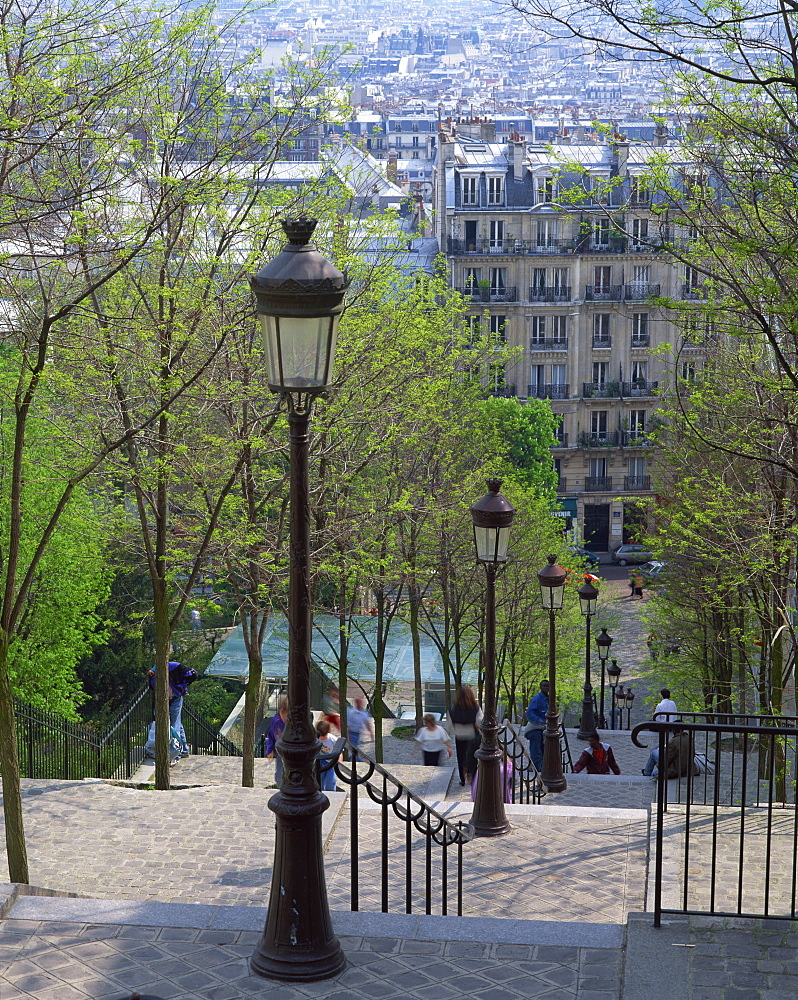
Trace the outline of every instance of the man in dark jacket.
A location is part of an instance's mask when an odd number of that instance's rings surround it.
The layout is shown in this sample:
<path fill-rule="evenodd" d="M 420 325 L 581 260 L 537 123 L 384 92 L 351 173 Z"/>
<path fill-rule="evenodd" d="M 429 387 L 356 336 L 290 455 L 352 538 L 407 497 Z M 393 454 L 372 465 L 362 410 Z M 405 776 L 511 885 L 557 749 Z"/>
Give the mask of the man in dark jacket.
<path fill-rule="evenodd" d="M 676 727 L 675 734 L 668 744 L 666 757 L 667 771 L 667 778 L 672 779 L 690 774 L 695 775 L 700 773 L 695 761 L 690 733 Z"/>
<path fill-rule="evenodd" d="M 182 722 L 182 714 L 183 700 L 188 691 L 189 686 L 198 676 L 196 671 L 177 661 L 169 661 L 168 665 L 169 673 L 169 706 L 170 724 L 181 744 L 180 751 L 180 756 L 185 757 L 189 756 L 189 749 L 184 728 Z M 148 671 L 150 689 L 155 690 L 155 667 Z M 154 756 L 154 730 L 153 732 L 153 743 L 151 749 L 149 740 L 145 750 L 145 756 Z"/>

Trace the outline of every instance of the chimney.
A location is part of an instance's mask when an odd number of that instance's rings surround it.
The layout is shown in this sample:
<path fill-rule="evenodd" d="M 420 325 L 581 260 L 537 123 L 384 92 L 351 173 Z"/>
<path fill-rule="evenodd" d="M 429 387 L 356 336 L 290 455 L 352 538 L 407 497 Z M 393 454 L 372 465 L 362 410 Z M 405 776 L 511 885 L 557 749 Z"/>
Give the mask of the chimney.
<path fill-rule="evenodd" d="M 508 142 L 512 151 L 513 177 L 514 181 L 521 181 L 524 177 L 526 143 L 521 137 L 517 131 L 513 131 Z"/>
<path fill-rule="evenodd" d="M 393 183 L 397 183 L 398 169 L 398 154 L 395 152 L 390 152 L 388 156 L 386 172 L 387 179 Z"/>

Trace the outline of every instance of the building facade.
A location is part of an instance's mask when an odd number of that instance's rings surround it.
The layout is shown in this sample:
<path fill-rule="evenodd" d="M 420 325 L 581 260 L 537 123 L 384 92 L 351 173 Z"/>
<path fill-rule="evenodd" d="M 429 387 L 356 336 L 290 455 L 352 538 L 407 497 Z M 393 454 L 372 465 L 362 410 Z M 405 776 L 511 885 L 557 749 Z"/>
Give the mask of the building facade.
<path fill-rule="evenodd" d="M 520 398 L 546 398 L 562 419 L 552 459 L 559 476 L 559 498 L 580 537 L 595 551 L 612 551 L 631 536 L 640 519 L 634 498 L 652 494 L 652 431 L 659 394 L 669 380 L 674 355 L 660 350 L 667 343 L 675 350 L 681 338 L 672 313 L 657 300 L 695 296 L 697 289 L 664 249 L 672 237 L 653 208 L 646 177 L 649 162 L 666 140 L 659 136 L 650 145 L 619 139 L 584 142 L 565 136 L 552 145 L 530 144 L 516 131 L 505 144 L 495 142 L 495 131 L 489 122 L 456 123 L 441 123 L 433 183 L 435 233 L 447 258 L 453 285 L 471 300 L 470 323 L 488 323 L 490 331 L 517 351 L 517 360 L 490 375 L 493 392 Z"/>

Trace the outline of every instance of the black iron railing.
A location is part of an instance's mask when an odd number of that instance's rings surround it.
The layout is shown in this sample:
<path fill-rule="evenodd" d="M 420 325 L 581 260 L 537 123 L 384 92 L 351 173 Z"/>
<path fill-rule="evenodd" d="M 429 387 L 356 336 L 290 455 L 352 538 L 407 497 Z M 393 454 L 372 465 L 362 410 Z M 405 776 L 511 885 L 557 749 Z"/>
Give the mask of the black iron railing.
<path fill-rule="evenodd" d="M 99 737 L 101 752 L 98 770 L 94 776 L 121 779 L 129 779 L 144 758 L 144 747 L 147 740 L 148 731 L 154 717 L 154 693 L 146 682 L 133 697 L 127 707 L 122 709 Z"/>
<path fill-rule="evenodd" d="M 220 733 L 205 719 L 191 707 L 190 703 L 184 702 L 181 716 L 191 754 L 201 754 L 219 756 L 243 756 L 243 750 L 234 742 Z"/>
<path fill-rule="evenodd" d="M 657 792 L 653 907 L 655 927 L 660 925 L 662 913 L 694 914 L 795 920 L 798 915 L 798 804 L 796 795 L 798 720 L 768 717 L 702 715 L 686 714 L 677 722 L 645 722 L 635 727 L 631 738 L 640 747 L 639 735 L 648 731 L 656 737 L 658 758 Z"/>
<path fill-rule="evenodd" d="M 388 912 L 417 912 L 462 915 L 463 885 L 463 846 L 474 837 L 470 824 L 447 820 L 369 756 L 342 737 L 336 742 L 334 754 L 318 763 L 320 773 L 334 768 L 337 780 L 349 789 L 350 846 L 349 851 L 349 904 L 352 912 L 365 908 Z M 374 871 L 379 872 L 379 894 L 371 889 Z M 380 807 L 370 818 L 368 807 L 369 799 Z M 361 871 L 368 873 L 370 882 L 365 888 L 361 883 Z M 360 806 L 364 791 L 366 795 L 365 809 Z M 342 759 L 345 752 L 350 760 Z"/>
<path fill-rule="evenodd" d="M 505 800 L 513 804 L 540 804 L 541 798 L 548 793 L 538 771 L 523 744 L 512 727 L 506 725 L 499 728 L 498 741 L 503 753 L 503 786 L 506 791 Z M 512 767 L 508 767 L 508 762 Z"/>

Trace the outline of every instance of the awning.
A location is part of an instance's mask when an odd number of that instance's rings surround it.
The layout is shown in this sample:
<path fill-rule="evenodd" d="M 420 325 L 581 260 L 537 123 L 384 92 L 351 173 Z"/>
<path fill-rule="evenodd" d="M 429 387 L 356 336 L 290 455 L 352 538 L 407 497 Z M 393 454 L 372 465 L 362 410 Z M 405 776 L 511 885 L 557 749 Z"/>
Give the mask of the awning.
<path fill-rule="evenodd" d="M 557 502 L 563 509 L 552 511 L 553 516 L 566 519 L 567 518 L 576 519 L 577 515 L 577 500 L 574 498 L 558 498 Z"/>

